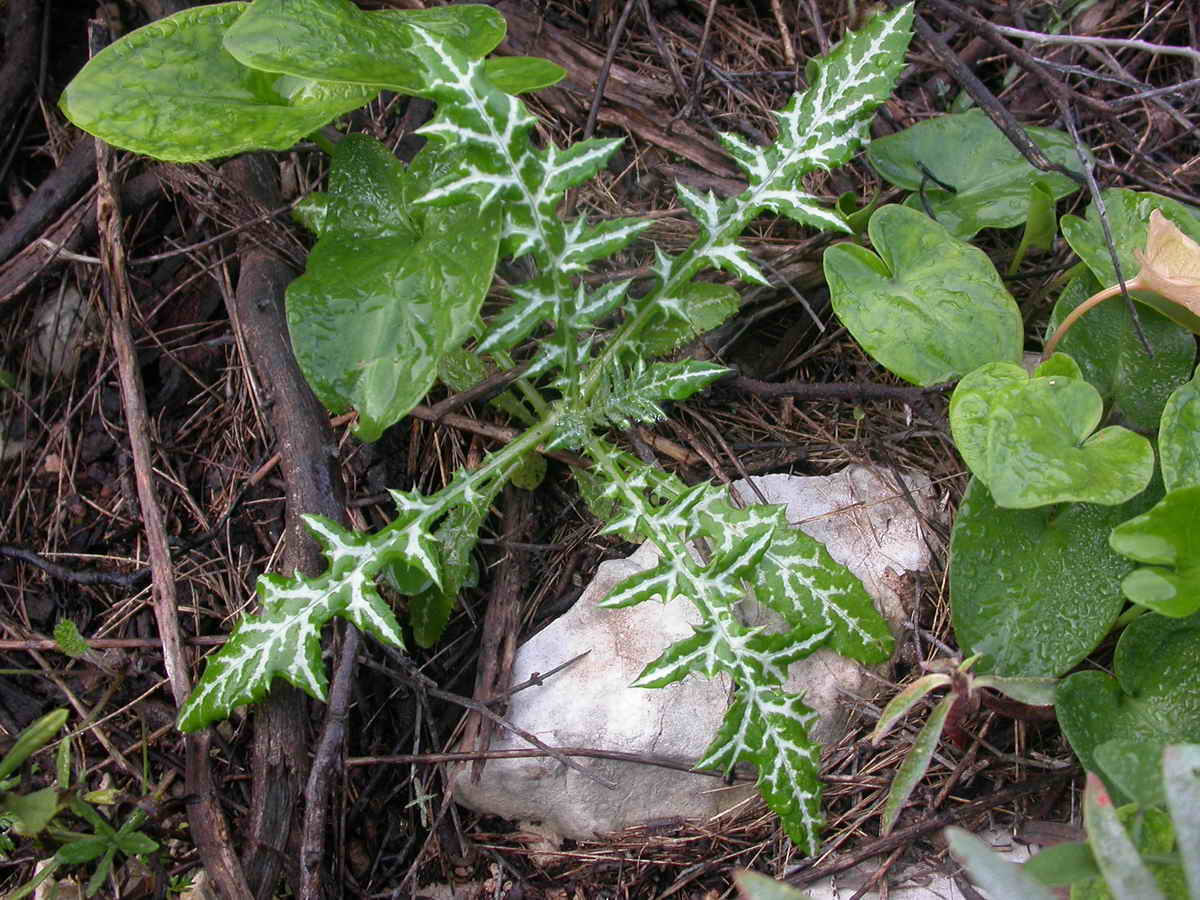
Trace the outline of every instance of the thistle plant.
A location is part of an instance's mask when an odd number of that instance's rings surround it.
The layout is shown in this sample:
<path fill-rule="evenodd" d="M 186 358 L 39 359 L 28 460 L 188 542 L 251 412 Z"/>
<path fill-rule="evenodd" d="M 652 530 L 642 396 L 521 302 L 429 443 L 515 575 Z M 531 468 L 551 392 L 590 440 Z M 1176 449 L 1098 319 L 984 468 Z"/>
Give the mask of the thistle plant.
<path fill-rule="evenodd" d="M 817 228 L 848 231 L 841 217 L 801 188 L 805 174 L 845 163 L 858 147 L 875 108 L 890 94 L 910 37 L 911 8 L 881 14 L 808 68 L 809 87 L 778 113 L 779 137 L 765 148 L 728 134 L 721 140 L 749 179 L 746 191 L 726 200 L 678 186 L 680 200 L 700 226 L 696 240 L 678 256 L 655 250 L 653 288 L 639 296 L 626 281 L 589 289 L 581 275 L 634 243 L 649 221 L 561 219 L 564 192 L 591 179 L 618 148 L 620 140 L 592 139 L 561 149 L 532 140 L 533 117 L 515 93 L 549 81 L 544 63 L 482 59 L 503 33 L 503 21 L 487 7 L 449 7 L 437 13 L 361 12 L 346 0 L 257 0 L 253 5 L 225 4 L 203 26 L 218 29 L 221 65 L 242 67 L 244 80 L 294 106 L 324 103 L 329 118 L 383 89 L 432 99 L 437 113 L 420 131 L 430 142 L 408 168 L 370 138 L 350 135 L 334 149 L 329 191 L 305 201 L 301 219 L 319 234 L 307 272 L 288 289 L 289 323 L 298 358 L 321 399 L 332 409 L 357 408 L 360 438 L 372 439 L 420 400 L 443 362 L 468 339 L 474 365 L 527 366 L 507 405 L 527 426 L 520 436 L 432 494 L 394 490 L 395 518 L 379 532 L 361 535 L 315 515 L 306 520 L 325 553 L 329 568 L 314 578 L 264 575 L 257 584 L 261 614 L 244 618 L 221 650 L 212 655 L 178 722 L 184 731 L 202 728 L 263 697 L 277 675 L 323 701 L 328 687 L 319 645 L 323 626 L 337 615 L 386 644 L 404 647 L 404 631 L 376 584 L 381 579 L 407 598 L 412 635 L 423 646 L 437 642 L 468 573 L 477 532 L 496 493 L 540 450 L 571 449 L 592 463 L 576 477 L 608 532 L 655 543 L 662 561 L 618 585 L 603 604 L 615 606 L 686 596 L 701 613 L 701 625 L 647 666 L 637 684 L 656 688 L 694 674 L 727 676 L 738 686 L 734 702 L 698 766 L 730 769 L 741 761 L 758 767 L 760 790 L 794 842 L 814 853 L 821 824 L 817 746 L 807 736 L 813 713 L 783 687 L 789 664 L 824 646 L 870 664 L 889 658 L 892 637 L 861 584 L 817 542 L 789 526 L 780 507 L 735 508 L 722 488 L 706 483 L 690 486 L 621 452 L 604 438 L 608 429 L 661 418 L 666 402 L 686 399 L 726 373 L 720 365 L 656 359 L 736 312 L 734 288 L 695 280 L 706 269 L 721 268 L 750 283 L 767 283 L 738 237 L 755 217 L 768 211 Z M 108 139 L 175 160 L 222 154 L 218 146 L 171 148 L 106 131 L 103 104 L 117 102 L 96 87 L 107 71 L 101 55 L 63 100 L 74 122 Z M 508 288 L 509 304 L 486 323 L 478 318 L 497 258 L 525 259 L 534 277 Z M 750 592 L 787 623 L 778 633 L 742 625 L 737 606 Z M 308 109 L 255 146 L 282 147 L 313 127 Z M 162 40 L 187 41 L 191 21 L 186 12 Z M 381 305 L 390 310 L 391 332 L 370 318 Z"/>

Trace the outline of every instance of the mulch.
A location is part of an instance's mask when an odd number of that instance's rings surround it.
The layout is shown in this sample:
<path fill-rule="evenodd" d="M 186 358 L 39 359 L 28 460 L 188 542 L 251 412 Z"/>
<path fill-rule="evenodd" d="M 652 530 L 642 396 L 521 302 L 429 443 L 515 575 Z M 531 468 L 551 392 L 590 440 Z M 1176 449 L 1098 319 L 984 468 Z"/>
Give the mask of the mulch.
<path fill-rule="evenodd" d="M 158 897 L 203 871 L 217 884 L 247 883 L 254 896 L 408 897 L 452 881 L 462 897 L 725 897 L 739 865 L 804 883 L 866 859 L 878 863 L 870 889 L 886 894 L 888 874 L 913 861 L 952 872 L 939 832 L 947 824 L 1009 823 L 1019 835 L 1078 825 L 1077 777 L 1055 724 L 985 707 L 967 724 L 961 747 L 946 741 L 893 836 L 878 837 L 881 802 L 920 721 L 875 748 L 865 741 L 879 707 L 854 699 L 854 729 L 826 754 L 828 832 L 822 854 L 803 859 L 760 806 L 705 825 L 670 823 L 547 850 L 532 834 L 446 803 L 440 754 L 477 726 L 465 713 L 503 684 L 511 647 L 571 604 L 600 560 L 629 553 L 577 503 L 569 465 L 554 460 L 537 494 L 504 493 L 479 549 L 480 584 L 466 591 L 442 643 L 401 658 L 338 627 L 326 641 L 337 715 L 281 684 L 266 703 L 190 740 L 173 729 L 180 687 L 240 613 L 253 610 L 255 578 L 317 563 L 296 517 L 314 511 L 373 529 L 390 519 L 386 488 L 434 490 L 513 432 L 496 408 L 439 390 L 373 445 L 359 443 L 308 394 L 288 353 L 280 305 L 285 284 L 302 266 L 309 238 L 286 214 L 297 198 L 322 184 L 324 157 L 315 148 L 181 167 L 113 151 L 98 168 L 95 143 L 65 122 L 54 101 L 87 56 L 87 19 L 97 16 L 117 35 L 187 5 L 178 0 L 115 0 L 96 5 L 7 0 L 0 94 L 0 325 L 6 333 L 0 367 L 15 383 L 0 398 L 0 729 L 9 739 L 49 708 L 70 707 L 72 765 L 81 785 L 118 792 L 105 814 L 119 822 L 140 808 L 162 850 L 147 867 L 118 864 L 103 896 Z M 567 69 L 565 81 L 529 99 L 544 139 L 563 143 L 593 134 L 627 137 L 612 165 L 570 199 L 575 215 L 652 215 L 650 237 L 610 264 L 629 278 L 647 274 L 651 242 L 678 251 L 696 234 L 672 192 L 674 182 L 723 194 L 740 190 L 740 174 L 715 137 L 724 130 L 765 142 L 810 57 L 824 52 L 874 4 L 810 0 L 500 0 L 510 30 L 501 52 L 545 56 Z M 827 237 L 763 217 L 744 239 L 773 285 L 744 291 L 740 315 L 691 350 L 735 367 L 741 376 L 677 407 L 668 420 L 617 437 L 689 481 L 772 472 L 827 474 L 853 462 L 927 471 L 952 511 L 967 481 L 948 434 L 944 395 L 908 390 L 867 358 L 832 317 L 819 266 Z M 1099 185 L 1157 191 L 1200 207 L 1200 64 L 1135 46 L 1017 43 L 991 26 L 1200 47 L 1200 17 L 1190 0 L 1011 3 L 924 0 L 906 71 L 872 127 L 880 137 L 974 100 L 1019 136 L 1021 124 L 1073 129 L 1095 155 Z M 920 664 L 955 654 L 946 590 L 946 527 L 929 523 L 935 557 L 894 676 L 898 686 L 921 674 Z M 1040 334 L 1071 252 L 1061 241 L 1009 280 L 1032 335 Z M 429 104 L 384 95 L 350 123 L 407 153 Z M 816 196 L 901 197 L 859 160 L 807 180 Z M 0 863 L 0 891 L 26 883 L 55 843 L 27 839 Z M 78 660 L 59 654 L 50 636 L 60 620 L 70 619 L 93 648 Z M 82 340 L 69 352 L 44 348 L 71 309 Z M 1018 236 L 986 231 L 978 240 L 997 259 L 1009 259 Z M 24 773 L 28 789 L 45 784 L 53 763 Z M 1086 190 L 1059 205 L 1078 214 L 1089 203 Z M 96 198 L 112 194 L 120 218 Z"/>

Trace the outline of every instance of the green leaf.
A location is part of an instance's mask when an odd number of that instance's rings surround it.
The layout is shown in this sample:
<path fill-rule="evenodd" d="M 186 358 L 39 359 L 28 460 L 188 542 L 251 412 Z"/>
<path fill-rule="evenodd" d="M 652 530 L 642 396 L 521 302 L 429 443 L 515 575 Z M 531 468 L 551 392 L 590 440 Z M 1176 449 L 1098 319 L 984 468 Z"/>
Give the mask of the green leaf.
<path fill-rule="evenodd" d="M 67 721 L 69 713 L 65 708 L 59 708 L 42 716 L 21 731 L 16 740 L 0 762 L 0 780 L 5 779 L 14 772 L 32 755 L 44 747 L 60 731 Z"/>
<path fill-rule="evenodd" d="M 444 74 L 431 51 L 439 38 L 450 42 L 468 58 L 477 59 L 491 51 L 502 39 L 506 28 L 502 15 L 483 5 L 465 5 L 425 10 L 400 10 L 362 11 L 349 0 L 256 0 L 226 35 L 224 48 L 246 66 L 260 70 L 319 80 L 389 88 L 399 93 L 425 95 L 432 81 Z"/>
<path fill-rule="evenodd" d="M 1033 167 L 980 109 L 974 109 L 961 114 L 941 116 L 871 142 L 867 151 L 869 161 L 887 181 L 909 191 L 922 191 L 935 218 L 958 238 L 968 239 L 984 228 L 1005 228 L 1020 225 L 1031 217 L 1030 188 L 1040 182 L 1054 201 L 1078 190 L 1079 185 L 1065 175 L 1043 172 Z M 1078 169 L 1080 163 L 1070 136 L 1056 130 L 1032 127 L 1024 129 L 1049 158 L 1070 169 Z M 956 189 L 952 193 L 925 177 L 922 166 L 938 179 Z M 911 196 L 905 204 L 915 209 L 922 209 L 919 195 Z"/>
<path fill-rule="evenodd" d="M 307 380 L 326 407 L 335 413 L 352 407 L 360 413 L 356 434 L 364 441 L 374 440 L 422 399 L 437 377 L 440 356 L 461 344 L 475 321 L 492 279 L 499 239 L 499 219 L 495 213 L 481 213 L 469 204 L 446 208 L 412 207 L 412 199 L 420 192 L 421 180 L 375 140 L 364 135 L 350 135 L 334 151 L 324 228 L 310 255 L 306 272 L 287 289 L 287 315 L 294 351 Z M 425 160 L 413 167 L 437 168 L 438 162 Z"/>
<path fill-rule="evenodd" d="M 1140 193 L 1123 189 L 1108 189 L 1102 194 L 1123 277 L 1129 282 L 1142 266 L 1133 253 L 1145 249 L 1151 212 L 1157 209 L 1192 239 L 1200 241 L 1200 221 L 1184 204 L 1152 193 Z M 1063 236 L 1103 286 L 1115 285 L 1117 281 L 1096 208 L 1093 203 L 1088 210 L 1086 219 L 1065 215 L 1060 222 Z M 1189 331 L 1200 332 L 1200 318 L 1179 304 L 1168 301 L 1151 292 L 1138 291 L 1131 294 L 1134 299 L 1150 306 Z M 1120 302 L 1112 299 L 1102 306 Z"/>
<path fill-rule="evenodd" d="M 60 847 L 55 858 L 61 863 L 69 865 L 78 865 L 85 864 L 100 857 L 111 848 L 111 842 L 104 838 L 92 837 L 73 841 Z"/>
<path fill-rule="evenodd" d="M 877 744 L 892 728 L 902 718 L 931 691 L 952 684 L 949 675 L 938 673 L 932 673 L 921 677 L 895 695 L 883 710 L 870 736 L 871 742 Z"/>
<path fill-rule="evenodd" d="M 1089 772 L 1084 801 L 1084 819 L 1094 856 L 1109 889 L 1117 900 L 1166 900 L 1153 875 L 1143 862 L 1136 847 L 1119 820 L 1111 799 L 1098 778 Z"/>
<path fill-rule="evenodd" d="M 68 619 L 62 619 L 55 625 L 53 636 L 58 648 L 66 655 L 73 658 L 81 658 L 86 654 L 89 648 L 87 643 L 83 638 L 74 622 Z"/>
<path fill-rule="evenodd" d="M 1200 484 L 1200 369 L 1192 379 L 1174 390 L 1169 397 L 1163 410 L 1159 432 L 1159 450 L 1164 484 L 1168 492 L 1184 487 Z"/>
<path fill-rule="evenodd" d="M 188 9 L 132 32 L 98 53 L 65 88 L 59 106 L 75 125 L 116 146 L 172 162 L 193 162 L 258 149 L 286 150 L 301 138 L 340 115 L 368 103 L 377 91 L 371 87 L 322 83 L 248 68 L 221 47 L 226 32 L 249 7 L 243 3 L 225 3 Z"/>
<path fill-rule="evenodd" d="M 784 883 L 779 882 L 764 875 L 748 870 L 739 870 L 734 878 L 741 900 L 809 900 L 810 895 L 804 893 Z"/>
<path fill-rule="evenodd" d="M 484 70 L 487 80 L 504 92 L 513 95 L 539 90 L 557 83 L 565 77 L 566 73 L 563 68 L 548 60 L 528 57 L 497 57 L 486 60 Z M 442 9 L 460 9 L 463 7 L 446 7 Z"/>
<path fill-rule="evenodd" d="M 156 852 L 159 848 L 159 844 L 147 835 L 139 831 L 134 831 L 126 833 L 119 833 L 117 839 L 117 846 L 120 851 L 128 856 L 142 855 Z"/>
<path fill-rule="evenodd" d="M 12 821 L 11 831 L 19 835 L 29 837 L 35 836 L 45 829 L 59 810 L 59 793 L 54 787 L 48 787 L 23 795 L 12 793 L 0 795 L 0 813 Z"/>
<path fill-rule="evenodd" d="M 1036 706 L 1053 706 L 1057 680 L 1052 678 L 1009 677 L 990 675 L 976 676 L 974 683 L 977 688 L 991 688 L 1021 703 Z"/>
<path fill-rule="evenodd" d="M 1103 415 L 1103 402 L 1095 388 L 1083 381 L 1061 375 L 1029 376 L 1020 366 L 994 362 L 966 376 L 957 387 L 951 400 L 950 421 L 956 444 L 973 473 L 988 486 L 999 506 L 1020 509 L 1071 501 L 1113 505 L 1123 503 L 1144 490 L 1154 473 L 1154 456 L 1148 439 L 1115 425 L 1091 433 Z"/>
<path fill-rule="evenodd" d="M 376 590 L 374 579 L 388 563 L 405 561 L 422 569 L 425 577 L 439 582 L 436 544 L 421 516 L 403 510 L 398 520 L 376 535 L 357 535 L 322 517 L 306 516 L 306 525 L 322 545 L 330 566 L 326 573 L 315 578 L 284 578 L 273 574 L 260 577 L 257 587 L 263 613 L 243 619 L 225 645 L 207 659 L 203 674 L 179 715 L 179 729 L 192 732 L 229 716 L 236 707 L 262 699 L 276 675 L 284 678 L 316 699 L 325 699 L 328 683 L 321 657 L 320 628 L 336 614 L 383 642 L 401 648 L 404 644 L 397 621 Z"/>
<path fill-rule="evenodd" d="M 1200 897 L 1200 745 L 1194 744 L 1169 745 L 1163 752 L 1163 774 L 1167 805 L 1178 841 L 1178 847 L 1190 897 Z"/>
<path fill-rule="evenodd" d="M 835 312 L 862 346 L 886 368 L 913 384 L 930 385 L 957 379 L 985 363 L 1019 361 L 1022 349 L 1022 316 L 985 253 L 951 236 L 942 226 L 916 211 L 889 204 L 876 211 L 870 220 L 869 235 L 879 256 L 853 244 L 839 244 L 825 250 L 824 267 Z"/>
<path fill-rule="evenodd" d="M 963 829 L 949 826 L 944 832 L 952 853 L 959 859 L 970 874 L 974 883 L 985 890 L 989 896 L 1000 898 L 1021 898 L 1025 900 L 1054 900 L 1055 895 L 1044 887 L 1019 865 L 1005 861 L 981 840 Z"/>
<path fill-rule="evenodd" d="M 1049 252 L 1057 233 L 1057 220 L 1053 193 L 1044 181 L 1036 181 L 1029 187 L 1029 199 L 1027 219 L 1020 241 L 1008 270 L 1009 275 L 1015 275 L 1030 248 Z"/>
<path fill-rule="evenodd" d="M 1043 885 L 1050 887 L 1065 886 L 1100 877 L 1100 872 L 1090 847 L 1086 842 L 1067 842 L 1045 848 L 1028 860 L 1023 867 L 1025 871 Z"/>
<path fill-rule="evenodd" d="M 1085 770 L 1099 773 L 1118 802 L 1124 802 L 1126 794 L 1106 773 L 1096 757 L 1096 749 L 1110 740 L 1136 741 L 1147 760 L 1159 761 L 1167 744 L 1200 742 L 1200 669 L 1194 663 L 1200 656 L 1200 615 L 1178 620 L 1147 613 L 1127 626 L 1117 645 L 1114 661 L 1115 678 L 1098 671 L 1086 671 L 1072 674 L 1061 682 L 1055 697 L 1058 721 Z"/>
<path fill-rule="evenodd" d="M 478 539 L 478 532 L 502 483 L 498 480 L 489 491 L 471 504 L 456 507 L 451 510 L 434 533 L 440 549 L 442 580 L 440 585 L 429 583 L 422 590 L 412 593 L 409 602 L 409 616 L 416 642 L 426 648 L 434 646 L 441 638 L 462 588 L 475 579 L 476 573 L 473 555 Z"/>
<path fill-rule="evenodd" d="M 1115 527 L 1110 536 L 1110 544 L 1114 551 L 1149 566 L 1132 571 L 1122 582 L 1122 590 L 1129 600 L 1165 616 L 1181 618 L 1200 611 L 1200 484 L 1173 490 L 1149 511 Z"/>
<path fill-rule="evenodd" d="M 931 759 L 939 744 L 947 716 L 958 698 L 953 692 L 940 700 L 914 740 L 909 751 L 894 777 L 885 802 L 881 819 L 880 833 L 883 837 L 890 833 L 912 792 L 924 777 Z"/>
<path fill-rule="evenodd" d="M 1161 767 L 1161 755 L 1147 753 L 1141 741 L 1135 738 L 1115 738 L 1095 746 L 1093 757 L 1101 773 L 1123 793 L 1144 809 L 1154 806 L 1163 806 L 1166 800 Z"/>
<path fill-rule="evenodd" d="M 740 307 L 739 295 L 731 286 L 700 282 L 686 282 L 672 295 L 662 295 L 657 300 L 658 307 L 664 314 L 654 325 L 639 337 L 638 351 L 651 357 L 668 353 L 701 335 L 717 328 L 734 315 Z"/>
<path fill-rule="evenodd" d="M 1026 510 L 1005 509 L 997 506 L 983 482 L 973 478 L 960 505 L 951 540 L 950 584 L 954 629 L 963 653 L 987 653 L 986 671 L 1003 676 L 1055 677 L 1069 670 L 1095 648 L 1112 627 L 1123 604 L 1119 582 L 1132 566 L 1108 546 L 1108 534 L 1114 525 L 1142 511 L 1155 500 L 1153 495 L 1140 497 L 1122 507 L 1070 504 Z"/>
<path fill-rule="evenodd" d="M 1148 357 L 1135 331 L 1125 303 L 1117 298 L 1094 307 L 1063 336 L 1057 349 L 1076 360 L 1086 380 L 1099 390 L 1106 404 L 1110 403 L 1135 427 L 1146 433 L 1157 428 L 1168 394 L 1186 381 L 1191 372 L 1196 350 L 1194 335 L 1151 309 L 1139 308 L 1139 321 L 1154 351 L 1153 357 Z M 1100 290 L 1102 286 L 1086 268 L 1080 267 L 1061 294 L 1055 306 L 1046 332 L 1048 337 L 1075 307 Z"/>

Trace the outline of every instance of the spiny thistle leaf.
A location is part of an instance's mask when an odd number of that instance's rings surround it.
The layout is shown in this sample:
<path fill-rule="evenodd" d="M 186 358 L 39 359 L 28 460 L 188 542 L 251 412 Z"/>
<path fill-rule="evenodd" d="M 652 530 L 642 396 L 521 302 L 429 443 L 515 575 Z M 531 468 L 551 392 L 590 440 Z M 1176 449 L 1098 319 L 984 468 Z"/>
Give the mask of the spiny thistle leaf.
<path fill-rule="evenodd" d="M 887 627 L 859 580 L 831 558 L 823 546 L 787 523 L 783 507 L 765 505 L 736 510 L 722 489 L 708 483 L 687 487 L 675 477 L 652 469 L 594 438 L 588 448 L 604 469 L 599 475 L 579 473 L 589 505 L 609 523 L 605 530 L 654 541 L 662 553 L 660 563 L 617 584 L 601 606 L 626 606 L 649 600 L 688 596 L 701 613 L 702 621 L 692 636 L 674 644 L 645 668 L 636 684 L 655 688 L 678 681 L 691 672 L 705 675 L 728 674 L 738 686 L 738 699 L 700 766 L 749 762 L 758 766 L 760 790 L 793 839 L 813 853 L 820 823 L 818 769 L 819 749 L 807 739 L 807 727 L 814 716 L 799 700 L 780 691 L 789 665 L 823 646 L 836 645 L 841 653 L 875 663 L 889 656 L 892 644 Z M 786 624 L 782 633 L 743 625 L 736 609 L 748 595 L 782 614 Z M 710 561 L 701 564 L 687 542 L 701 536 Z"/>
<path fill-rule="evenodd" d="M 425 565 L 436 545 L 420 520 L 373 535 L 358 535 L 321 516 L 306 516 L 306 524 L 323 547 L 330 569 L 318 578 L 285 578 L 275 575 L 263 575 L 256 586 L 263 613 L 243 619 L 228 642 L 208 659 L 203 675 L 179 716 L 179 729 L 192 732 L 229 716 L 236 707 L 261 700 L 276 675 L 284 678 L 316 699 L 325 700 L 328 682 L 321 656 L 320 637 L 322 627 L 336 614 L 385 643 L 402 647 L 403 639 L 394 616 L 375 588 L 374 580 L 385 564 L 400 557 Z M 415 558 L 407 555 L 406 548 L 421 547 Z"/>

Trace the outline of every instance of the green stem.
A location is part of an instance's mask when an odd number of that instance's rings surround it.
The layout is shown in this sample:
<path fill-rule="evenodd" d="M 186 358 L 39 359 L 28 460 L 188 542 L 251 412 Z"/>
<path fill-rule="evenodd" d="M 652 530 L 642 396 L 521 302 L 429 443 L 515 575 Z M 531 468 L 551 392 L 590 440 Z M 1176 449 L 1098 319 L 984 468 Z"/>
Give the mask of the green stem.
<path fill-rule="evenodd" d="M 1121 631 L 1135 620 L 1148 611 L 1148 608 L 1138 605 L 1132 605 L 1129 609 L 1125 610 L 1118 618 L 1110 630 L 1110 633 L 1115 633 Z"/>
<path fill-rule="evenodd" d="M 309 135 L 309 139 L 314 143 L 324 152 L 329 156 L 333 156 L 336 146 L 320 129 Z"/>

